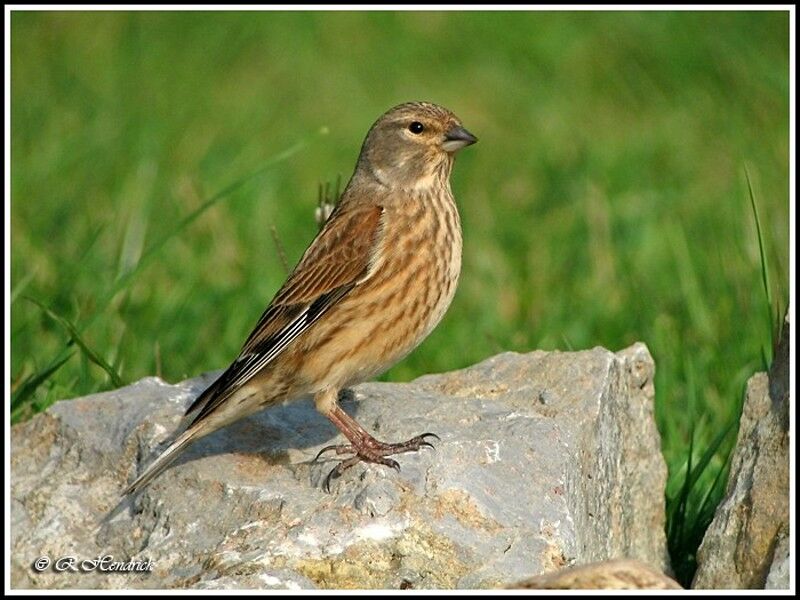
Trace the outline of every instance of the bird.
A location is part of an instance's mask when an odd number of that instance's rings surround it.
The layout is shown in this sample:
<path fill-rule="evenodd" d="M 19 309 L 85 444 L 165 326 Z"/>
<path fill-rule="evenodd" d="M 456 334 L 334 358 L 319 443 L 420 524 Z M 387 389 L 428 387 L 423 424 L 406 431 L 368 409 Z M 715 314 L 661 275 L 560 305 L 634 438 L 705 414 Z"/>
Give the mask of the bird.
<path fill-rule="evenodd" d="M 376 120 L 365 137 L 352 176 L 326 221 L 262 314 L 232 364 L 189 405 L 171 444 L 122 492 L 123 497 L 141 490 L 163 472 L 188 446 L 204 436 L 256 412 L 292 399 L 312 395 L 316 409 L 340 430 L 349 443 L 324 447 L 317 457 L 328 451 L 351 456 L 338 462 L 325 479 L 325 489 L 330 492 L 330 482 L 358 462 L 376 463 L 400 470 L 392 455 L 432 446 L 428 439 L 439 437 L 427 432 L 404 442 L 390 443 L 377 440 L 339 406 L 339 393 L 384 372 L 415 349 L 440 322 L 454 297 L 461 269 L 462 237 L 459 213 L 451 190 L 450 177 L 456 152 L 478 141 L 453 112 L 432 102 L 408 102 L 393 107 Z"/>

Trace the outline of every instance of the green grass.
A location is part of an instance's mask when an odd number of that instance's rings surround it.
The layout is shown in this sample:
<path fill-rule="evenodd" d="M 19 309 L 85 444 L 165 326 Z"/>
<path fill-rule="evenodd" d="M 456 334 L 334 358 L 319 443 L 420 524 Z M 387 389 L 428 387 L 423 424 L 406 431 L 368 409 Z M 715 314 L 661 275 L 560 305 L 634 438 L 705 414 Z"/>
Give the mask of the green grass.
<path fill-rule="evenodd" d="M 20 420 L 60 399 L 112 388 L 112 373 L 127 382 L 156 373 L 172 382 L 227 365 L 286 274 L 279 246 L 293 265 L 317 230 L 314 216 L 319 184 L 350 176 L 365 131 L 382 111 L 403 100 L 428 99 L 451 107 L 481 140 L 459 156 L 452 181 L 464 224 L 464 263 L 459 291 L 445 320 L 420 348 L 383 378 L 393 380 L 464 367 L 502 350 L 620 348 L 642 339 L 656 358 L 656 417 L 670 474 L 668 489 L 670 550 L 682 581 L 692 578 L 694 550 L 724 486 L 726 457 L 734 441 L 744 381 L 767 360 L 773 318 L 788 299 L 788 67 L 788 15 L 775 12 L 465 13 L 13 13 L 12 17 L 11 379 L 13 420 Z"/>

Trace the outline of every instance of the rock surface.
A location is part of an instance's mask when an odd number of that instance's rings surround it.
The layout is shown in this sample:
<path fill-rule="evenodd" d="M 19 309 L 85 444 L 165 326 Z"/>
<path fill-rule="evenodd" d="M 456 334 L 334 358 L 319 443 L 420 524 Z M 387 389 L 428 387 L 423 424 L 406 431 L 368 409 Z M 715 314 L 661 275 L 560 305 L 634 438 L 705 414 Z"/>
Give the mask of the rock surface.
<path fill-rule="evenodd" d="M 737 441 L 733 454 L 726 494 L 719 506 L 698 551 L 698 567 L 692 588 L 738 589 L 760 589 L 767 586 L 773 589 L 789 589 L 789 321 L 787 313 L 779 346 L 769 373 L 758 373 L 748 380 Z"/>
<path fill-rule="evenodd" d="M 775 547 L 775 551 L 774 556 L 766 581 L 765 589 L 776 589 L 785 590 L 790 588 L 790 561 L 789 536 L 788 531 L 783 535 L 781 535 Z"/>
<path fill-rule="evenodd" d="M 637 560 L 617 559 L 566 568 L 525 580 L 509 587 L 511 589 L 676 589 L 683 589 L 678 583 L 658 570 Z"/>
<path fill-rule="evenodd" d="M 197 378 L 173 386 L 151 377 L 119 390 L 55 404 L 48 411 L 12 428 L 11 479 L 11 588 L 497 588 L 568 565 L 622 557 L 636 558 L 660 570 L 668 569 L 664 529 L 664 491 L 666 471 L 653 418 L 653 361 L 645 346 L 640 343 L 615 354 L 601 348 L 573 353 L 500 354 L 468 369 L 423 377 L 407 384 L 372 383 L 356 386 L 341 405 L 380 439 L 395 442 L 429 430 L 441 436 L 434 451 L 400 455 L 401 473 L 375 465 L 352 467 L 324 493 L 321 483 L 335 462 L 312 460 L 324 445 L 343 439 L 306 398 L 256 414 L 200 440 L 141 494 L 118 505 L 120 491 L 153 457 L 153 453 L 175 428 L 184 409 L 211 379 Z M 36 571 L 32 566 L 37 557 L 90 559 L 107 554 L 117 561 L 151 561 L 151 572 L 101 572 L 91 563 L 76 572 Z"/>

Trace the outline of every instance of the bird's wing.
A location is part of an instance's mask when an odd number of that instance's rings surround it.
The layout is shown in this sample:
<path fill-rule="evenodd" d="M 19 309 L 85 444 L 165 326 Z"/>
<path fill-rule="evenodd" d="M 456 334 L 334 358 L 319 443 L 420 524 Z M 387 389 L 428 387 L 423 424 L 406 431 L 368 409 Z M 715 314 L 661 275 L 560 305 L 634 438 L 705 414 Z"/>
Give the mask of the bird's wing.
<path fill-rule="evenodd" d="M 193 425 L 215 410 L 227 397 L 246 383 L 277 356 L 294 340 L 307 330 L 360 282 L 369 277 L 382 236 L 382 206 L 334 212 L 304 254 L 299 263 L 262 315 L 243 347 L 241 353 L 216 382 L 198 397 L 186 411 L 187 415 L 196 411 L 191 421 Z"/>

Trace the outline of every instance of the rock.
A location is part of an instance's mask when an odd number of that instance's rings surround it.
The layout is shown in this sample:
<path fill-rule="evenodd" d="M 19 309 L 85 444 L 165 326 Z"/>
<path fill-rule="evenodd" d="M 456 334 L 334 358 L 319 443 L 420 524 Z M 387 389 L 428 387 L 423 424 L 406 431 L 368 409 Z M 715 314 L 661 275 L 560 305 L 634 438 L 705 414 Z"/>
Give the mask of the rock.
<path fill-rule="evenodd" d="M 698 566 L 692 588 L 761 589 L 768 583 L 774 587 L 788 588 L 789 482 L 789 320 L 787 311 L 780 343 L 769 373 L 758 373 L 748 380 L 737 442 L 732 456 L 730 473 L 726 492 L 705 535 L 697 554 Z M 781 540 L 787 540 L 782 547 Z"/>
<path fill-rule="evenodd" d="M 509 587 L 511 589 L 683 589 L 678 583 L 663 573 L 640 561 L 627 559 L 617 559 L 564 568 L 526 580 Z"/>
<path fill-rule="evenodd" d="M 199 441 L 141 494 L 118 505 L 120 491 L 153 457 L 153 453 L 175 428 L 184 409 L 211 379 L 199 377 L 173 386 L 151 377 L 119 390 L 55 404 L 48 411 L 12 428 L 11 585 L 15 588 L 494 588 L 571 564 L 632 556 L 660 570 L 668 568 L 664 529 L 665 466 L 653 417 L 653 361 L 644 344 L 637 344 L 616 354 L 600 348 L 574 353 L 503 353 L 472 367 L 403 384 L 371 383 L 356 386 L 341 405 L 379 438 L 394 442 L 430 430 L 440 435 L 435 449 L 400 455 L 401 473 L 375 465 L 357 465 L 333 482 L 330 495 L 320 485 L 335 462 L 311 460 L 324 445 L 343 439 L 306 398 L 253 415 Z M 37 557 L 91 559 L 105 555 L 116 561 L 151 561 L 151 572 L 56 572 L 50 567 L 39 573 L 31 567 Z"/>
<path fill-rule="evenodd" d="M 789 577 L 790 563 L 789 538 L 788 531 L 780 537 L 776 546 L 774 556 L 766 582 L 765 589 L 780 589 L 785 590 L 790 588 L 790 579 Z"/>

